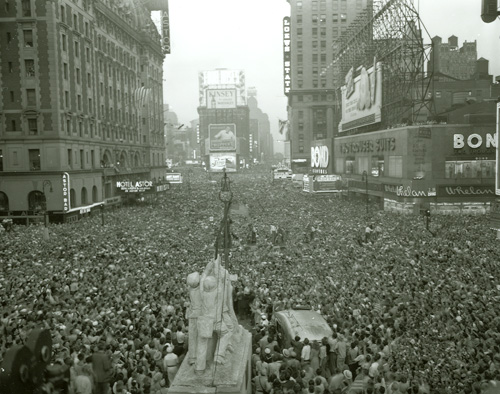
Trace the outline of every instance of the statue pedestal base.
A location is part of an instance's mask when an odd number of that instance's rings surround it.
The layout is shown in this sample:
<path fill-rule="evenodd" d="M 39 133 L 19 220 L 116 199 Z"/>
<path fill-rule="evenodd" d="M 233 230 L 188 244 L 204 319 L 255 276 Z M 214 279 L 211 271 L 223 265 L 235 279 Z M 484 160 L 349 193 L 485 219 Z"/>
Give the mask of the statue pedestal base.
<path fill-rule="evenodd" d="M 207 362 L 207 366 L 203 373 L 199 375 L 195 373 L 194 365 L 189 365 L 188 361 L 188 357 L 185 358 L 176 375 L 173 383 L 168 390 L 169 394 L 206 393 L 251 394 L 251 334 L 240 325 L 238 333 L 233 334 L 231 341 L 233 347 L 233 351 L 227 353 L 225 364 L 221 365 L 213 363 L 213 359 Z"/>

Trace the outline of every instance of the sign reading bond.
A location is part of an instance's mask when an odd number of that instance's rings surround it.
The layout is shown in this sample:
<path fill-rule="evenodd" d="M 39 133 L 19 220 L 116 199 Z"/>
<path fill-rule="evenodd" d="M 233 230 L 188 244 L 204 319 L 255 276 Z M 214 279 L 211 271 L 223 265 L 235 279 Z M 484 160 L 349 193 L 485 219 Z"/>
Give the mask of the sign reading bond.
<path fill-rule="evenodd" d="M 117 189 L 127 193 L 144 192 L 150 190 L 153 186 L 153 182 L 148 180 L 144 180 L 146 181 L 117 181 L 116 184 Z"/>
<path fill-rule="evenodd" d="M 329 155 L 329 151 L 327 146 L 312 146 L 311 149 L 311 174 L 328 174 Z"/>

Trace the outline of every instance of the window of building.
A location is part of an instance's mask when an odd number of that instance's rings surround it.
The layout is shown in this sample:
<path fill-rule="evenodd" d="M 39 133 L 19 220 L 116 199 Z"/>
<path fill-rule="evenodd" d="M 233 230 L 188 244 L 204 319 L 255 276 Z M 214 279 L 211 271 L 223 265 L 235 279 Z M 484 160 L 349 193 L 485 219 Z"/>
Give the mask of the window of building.
<path fill-rule="evenodd" d="M 313 50 L 317 50 L 318 46 L 318 41 L 314 40 L 316 41 L 312 41 L 312 46 Z"/>
<path fill-rule="evenodd" d="M 30 106 L 36 106 L 36 93 L 35 89 L 26 89 L 27 105 Z"/>
<path fill-rule="evenodd" d="M 297 41 L 297 48 L 298 50 L 302 50 L 303 46 L 303 42 L 301 41 Z"/>
<path fill-rule="evenodd" d="M 12 33 L 8 32 L 6 33 L 7 37 L 7 41 L 8 45 L 10 43 L 12 39 L 11 34 Z"/>
<path fill-rule="evenodd" d="M 302 15 L 298 15 L 297 14 L 296 19 L 297 24 L 302 24 Z"/>
<path fill-rule="evenodd" d="M 11 120 L 11 127 L 12 131 L 17 131 L 17 129 L 16 120 Z"/>
<path fill-rule="evenodd" d="M 82 99 L 81 95 L 77 95 L 77 108 L 80 112 L 82 109 Z"/>
<path fill-rule="evenodd" d="M 79 152 L 80 156 L 80 168 L 83 169 L 84 167 L 84 150 L 82 149 L 81 148 Z"/>
<path fill-rule="evenodd" d="M 72 187 L 70 190 L 70 205 L 71 207 L 75 207 L 77 206 L 76 197 L 76 193 L 74 189 Z"/>
<path fill-rule="evenodd" d="M 384 176 L 384 156 L 380 156 L 376 155 L 378 156 L 372 156 L 371 169 L 371 170 L 370 174 L 375 177 L 382 176 Z"/>
<path fill-rule="evenodd" d="M 13 73 L 13 64 L 12 62 L 8 62 L 8 67 L 9 73 Z"/>
<path fill-rule="evenodd" d="M 14 102 L 15 100 L 14 91 L 10 91 L 10 96 L 11 102 Z"/>
<path fill-rule="evenodd" d="M 29 135 L 38 135 L 38 130 L 37 119 L 35 118 L 29 118 L 27 119 L 28 123 L 28 127 Z"/>
<path fill-rule="evenodd" d="M 63 63 L 63 78 L 66 80 L 68 80 L 68 65 L 67 63 Z"/>
<path fill-rule="evenodd" d="M 297 60 L 298 64 L 302 64 L 303 60 L 303 56 L 302 54 L 298 54 L 297 56 Z"/>
<path fill-rule="evenodd" d="M 299 145 L 298 150 L 299 153 L 304 153 L 304 147 L 303 145 Z"/>
<path fill-rule="evenodd" d="M 452 179 L 473 178 L 477 179 L 488 178 L 495 178 L 495 160 L 473 160 L 451 161 L 445 161 L 445 178 Z"/>
<path fill-rule="evenodd" d="M 22 16 L 24 17 L 28 17 L 32 16 L 31 5 L 31 0 L 22 0 Z"/>
<path fill-rule="evenodd" d="M 3 153 L 1 149 L 0 150 L 0 171 L 3 171 Z"/>
<path fill-rule="evenodd" d="M 326 18 L 327 18 L 326 14 L 321 14 L 320 17 L 320 22 L 321 24 L 325 24 L 326 22 Z"/>
<path fill-rule="evenodd" d="M 71 121 L 72 120 L 68 119 L 66 121 L 66 130 L 68 135 L 71 134 Z"/>
<path fill-rule="evenodd" d="M 325 11 L 326 9 L 326 0 L 320 0 L 320 9 L 321 11 Z"/>
<path fill-rule="evenodd" d="M 61 5 L 60 8 L 60 18 L 62 22 L 66 22 L 65 9 L 64 5 Z"/>
<path fill-rule="evenodd" d="M 341 23 L 347 22 L 347 14 L 343 13 L 340 14 L 340 19 Z"/>
<path fill-rule="evenodd" d="M 299 88 L 303 88 L 303 80 L 299 79 L 298 81 L 297 79 L 297 87 Z"/>
<path fill-rule="evenodd" d="M 81 82 L 81 73 L 80 68 L 76 68 L 76 80 L 77 84 L 80 84 Z"/>
<path fill-rule="evenodd" d="M 312 23 L 317 23 L 318 21 L 318 16 L 317 14 L 313 14 L 312 17 Z"/>
<path fill-rule="evenodd" d="M 389 156 L 389 163 L 388 176 L 391 177 L 401 178 L 403 173 L 403 163 L 402 156 Z"/>
<path fill-rule="evenodd" d="M 87 87 L 90 88 L 91 88 L 91 74 L 89 73 L 87 73 Z"/>
<path fill-rule="evenodd" d="M 74 29 L 78 31 L 78 19 L 76 14 L 74 14 L 73 17 L 73 25 Z"/>
<path fill-rule="evenodd" d="M 302 95 L 298 95 L 297 97 L 297 101 L 299 102 L 303 102 L 303 96 Z"/>
<path fill-rule="evenodd" d="M 29 163 L 29 167 L 31 171 L 38 171 L 41 169 L 40 158 L 40 150 L 38 149 L 29 149 L 28 151 Z"/>
<path fill-rule="evenodd" d="M 333 13 L 332 16 L 332 21 L 335 23 L 339 22 L 338 21 L 338 13 Z"/>
<path fill-rule="evenodd" d="M 341 0 L 341 11 L 346 11 L 347 9 L 347 0 Z"/>
<path fill-rule="evenodd" d="M 79 43 L 80 42 L 76 41 L 74 42 L 75 56 L 77 59 L 79 56 Z"/>
<path fill-rule="evenodd" d="M 304 123 L 301 121 L 299 121 L 298 124 L 298 129 L 299 131 L 303 131 L 304 127 Z"/>
<path fill-rule="evenodd" d="M 334 37 L 337 37 L 339 33 L 339 28 L 336 26 L 335 25 L 332 29 L 332 33 Z"/>
<path fill-rule="evenodd" d="M 62 34 L 62 47 L 63 51 L 67 51 L 67 36 L 64 34 Z"/>
<path fill-rule="evenodd" d="M 316 79 L 314 80 L 313 81 L 313 88 L 317 88 L 318 86 L 318 80 Z"/>
<path fill-rule="evenodd" d="M 79 121 L 81 122 L 78 122 L 78 126 L 79 136 L 82 137 L 83 137 L 83 122 Z"/>
<path fill-rule="evenodd" d="M 90 62 L 91 59 L 90 56 L 91 58 L 90 53 L 90 48 L 88 47 L 86 47 L 86 61 L 89 62 Z"/>
<path fill-rule="evenodd" d="M 27 47 L 33 47 L 33 32 L 30 28 L 29 30 L 23 30 L 24 46 Z"/>
<path fill-rule="evenodd" d="M 35 77 L 35 67 L 34 60 L 32 59 L 25 59 L 25 65 L 26 77 Z"/>
<path fill-rule="evenodd" d="M 87 190 L 84 186 L 81 191 L 81 201 L 82 205 L 86 205 L 87 203 Z"/>
<path fill-rule="evenodd" d="M 327 37 L 326 36 L 326 27 L 321 27 L 320 30 L 320 36 L 323 38 Z"/>
<path fill-rule="evenodd" d="M 297 1 L 296 4 L 296 6 L 298 9 L 302 9 L 302 1 Z"/>
<path fill-rule="evenodd" d="M 326 88 L 327 85 L 326 80 L 327 79 L 321 79 L 321 86 L 322 88 Z"/>
<path fill-rule="evenodd" d="M 69 95 L 69 91 L 65 91 L 65 107 L 68 108 L 69 108 L 70 104 Z"/>
<path fill-rule="evenodd" d="M 313 63 L 317 63 L 318 61 L 318 55 L 319 54 L 316 53 L 312 54 L 312 61 Z"/>
<path fill-rule="evenodd" d="M 85 34 L 88 38 L 90 32 L 89 27 L 89 23 L 87 22 L 85 22 Z"/>
<path fill-rule="evenodd" d="M 313 0 L 311 6 L 312 11 L 317 11 L 318 9 L 318 1 L 314 0 Z"/>
<path fill-rule="evenodd" d="M 347 157 L 345 160 L 345 173 L 348 174 L 355 174 L 355 159 L 352 157 Z"/>
<path fill-rule="evenodd" d="M 313 36 L 317 36 L 318 34 L 318 29 L 317 27 L 313 27 L 312 30 L 312 34 Z"/>
<path fill-rule="evenodd" d="M 67 163 L 69 167 L 72 167 L 72 149 L 67 149 Z"/>
<path fill-rule="evenodd" d="M 317 76 L 318 74 L 318 67 L 312 67 L 312 72 L 313 76 Z"/>
<path fill-rule="evenodd" d="M 297 36 L 302 36 L 302 28 L 297 28 Z"/>

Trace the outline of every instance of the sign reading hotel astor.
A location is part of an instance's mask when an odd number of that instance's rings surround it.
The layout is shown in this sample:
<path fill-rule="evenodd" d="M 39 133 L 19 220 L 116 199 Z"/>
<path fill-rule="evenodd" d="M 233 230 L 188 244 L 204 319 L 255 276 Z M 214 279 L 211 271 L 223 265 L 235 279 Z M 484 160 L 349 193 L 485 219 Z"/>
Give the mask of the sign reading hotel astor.
<path fill-rule="evenodd" d="M 153 186 L 153 182 L 148 180 L 143 180 L 145 181 L 117 181 L 116 183 L 116 187 L 122 191 L 128 193 L 140 192 L 144 192 L 150 190 Z"/>
<path fill-rule="evenodd" d="M 345 85 L 341 87 L 342 95 L 342 119 L 339 125 L 339 132 L 343 132 L 370 124 L 376 123 L 381 121 L 382 87 L 382 63 L 377 63 L 375 57 L 372 67 L 367 69 L 364 65 L 359 68 L 359 75 L 354 77 L 355 70 L 352 67 L 345 77 Z"/>
<path fill-rule="evenodd" d="M 283 62 L 284 80 L 284 94 L 288 95 L 291 89 L 291 35 L 290 37 L 291 26 L 290 17 L 283 17 L 283 58 L 284 64 Z"/>

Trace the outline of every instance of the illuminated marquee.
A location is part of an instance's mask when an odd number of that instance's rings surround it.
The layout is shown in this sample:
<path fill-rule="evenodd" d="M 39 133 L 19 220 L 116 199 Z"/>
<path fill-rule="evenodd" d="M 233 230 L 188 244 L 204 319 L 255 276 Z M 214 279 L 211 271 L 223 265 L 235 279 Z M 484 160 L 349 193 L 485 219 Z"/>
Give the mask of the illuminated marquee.
<path fill-rule="evenodd" d="M 284 91 L 285 95 L 288 95 L 291 89 L 291 39 L 290 34 L 291 28 L 290 17 L 283 17 L 283 46 L 284 68 L 283 66 L 284 74 Z"/>
<path fill-rule="evenodd" d="M 69 193 L 70 187 L 70 177 L 68 173 L 64 172 L 62 176 L 62 182 L 63 202 L 63 212 L 67 212 L 71 209 Z"/>
<path fill-rule="evenodd" d="M 144 180 L 146 181 L 117 181 L 116 183 L 116 187 L 122 191 L 128 193 L 143 192 L 149 190 L 153 187 L 153 182 L 148 180 Z"/>

